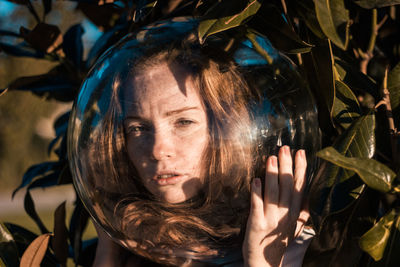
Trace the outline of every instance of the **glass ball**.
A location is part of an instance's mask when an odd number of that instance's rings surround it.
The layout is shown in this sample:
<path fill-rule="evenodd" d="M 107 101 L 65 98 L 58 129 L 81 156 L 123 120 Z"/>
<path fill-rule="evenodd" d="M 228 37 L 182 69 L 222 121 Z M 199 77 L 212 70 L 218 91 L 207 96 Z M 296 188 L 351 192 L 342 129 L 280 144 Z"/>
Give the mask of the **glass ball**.
<path fill-rule="evenodd" d="M 320 140 L 316 108 L 307 84 L 289 58 L 275 50 L 268 39 L 256 33 L 234 38 L 238 31 L 232 30 L 211 36 L 201 45 L 196 34 L 198 21 L 194 19 L 180 18 L 153 24 L 126 36 L 98 59 L 84 81 L 73 108 L 68 131 L 68 152 L 75 187 L 84 205 L 94 220 L 118 243 L 135 253 L 160 263 L 179 264 L 189 261 L 222 261 L 240 257 L 241 245 L 249 208 L 249 193 L 251 180 L 255 177 L 264 177 L 266 157 L 276 154 L 280 146 L 289 145 L 292 150 L 305 149 L 308 156 L 308 182 L 316 166 L 314 155 L 320 145 Z"/>

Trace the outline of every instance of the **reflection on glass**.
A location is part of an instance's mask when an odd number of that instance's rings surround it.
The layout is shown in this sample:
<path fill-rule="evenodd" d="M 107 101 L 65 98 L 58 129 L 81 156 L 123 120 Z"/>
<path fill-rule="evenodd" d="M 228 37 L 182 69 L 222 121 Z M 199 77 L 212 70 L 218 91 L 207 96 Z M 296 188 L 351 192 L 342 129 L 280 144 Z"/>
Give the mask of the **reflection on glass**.
<path fill-rule="evenodd" d="M 289 60 L 274 49 L 266 38 L 257 36 L 255 40 L 272 58 L 272 64 L 256 52 L 249 40 L 241 41 L 227 49 L 228 36 L 211 36 L 203 46 L 195 39 L 196 20 L 181 20 L 159 23 L 127 36 L 100 58 L 84 82 L 74 107 L 69 130 L 69 155 L 77 191 L 92 217 L 118 242 L 134 252 L 159 262 L 177 264 L 189 259 L 206 261 L 218 258 L 240 257 L 241 242 L 249 209 L 249 186 L 252 178 L 263 176 L 266 155 L 274 154 L 281 145 L 289 145 L 294 149 L 305 148 L 310 158 L 319 146 L 319 135 L 315 108 L 307 87 Z M 310 164 L 310 177 L 315 165 Z"/>

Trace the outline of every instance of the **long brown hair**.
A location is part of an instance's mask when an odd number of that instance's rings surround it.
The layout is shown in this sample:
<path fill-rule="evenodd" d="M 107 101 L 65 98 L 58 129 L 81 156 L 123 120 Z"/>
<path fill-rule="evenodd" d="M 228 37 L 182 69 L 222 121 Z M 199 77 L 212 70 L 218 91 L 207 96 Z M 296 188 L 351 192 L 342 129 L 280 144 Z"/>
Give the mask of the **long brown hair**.
<path fill-rule="evenodd" d="M 209 131 L 209 142 L 203 157 L 204 188 L 197 196 L 182 203 L 173 204 L 160 201 L 153 197 L 141 183 L 137 172 L 128 157 L 123 124 L 124 109 L 121 99 L 123 95 L 123 81 L 117 74 L 114 78 L 109 107 L 90 138 L 88 162 L 88 174 L 96 192 L 93 196 L 96 209 L 105 211 L 102 225 L 122 234 L 116 237 L 130 249 L 141 255 L 161 263 L 175 265 L 181 264 L 189 259 L 198 259 L 223 254 L 223 250 L 240 246 L 249 208 L 248 204 L 250 179 L 253 175 L 253 166 L 249 112 L 246 107 L 251 96 L 250 88 L 236 67 L 235 63 L 226 55 L 207 48 L 189 48 L 181 43 L 167 48 L 153 49 L 134 63 L 129 73 L 131 77 L 158 64 L 165 63 L 182 66 L 189 71 L 192 76 L 199 95 L 206 109 Z"/>

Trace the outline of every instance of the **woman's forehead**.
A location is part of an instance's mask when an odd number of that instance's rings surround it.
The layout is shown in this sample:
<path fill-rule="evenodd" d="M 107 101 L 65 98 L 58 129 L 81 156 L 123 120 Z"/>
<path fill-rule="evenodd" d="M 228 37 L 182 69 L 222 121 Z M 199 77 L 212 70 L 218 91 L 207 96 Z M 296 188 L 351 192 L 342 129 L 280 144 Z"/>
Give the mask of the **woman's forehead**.
<path fill-rule="evenodd" d="M 167 109 L 193 107 L 202 107 L 202 102 L 195 84 L 192 77 L 185 69 L 177 67 L 171 66 L 165 63 L 146 69 L 141 70 L 141 72 L 136 74 L 124 88 L 123 102 L 128 111 L 134 109 L 136 110 L 156 106 L 159 108 Z"/>

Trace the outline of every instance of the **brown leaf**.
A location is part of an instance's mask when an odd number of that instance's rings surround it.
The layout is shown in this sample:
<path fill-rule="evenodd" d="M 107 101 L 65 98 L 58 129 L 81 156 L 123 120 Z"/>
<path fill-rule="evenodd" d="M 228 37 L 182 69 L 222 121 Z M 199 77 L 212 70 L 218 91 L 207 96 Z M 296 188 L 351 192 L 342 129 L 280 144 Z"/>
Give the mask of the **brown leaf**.
<path fill-rule="evenodd" d="M 52 53 L 56 48 L 60 46 L 63 40 L 60 30 L 57 26 L 44 23 L 38 23 L 32 31 L 30 31 L 22 27 L 21 26 L 20 32 L 26 41 L 33 47 L 40 51 L 48 53 Z"/>
<path fill-rule="evenodd" d="M 46 233 L 36 238 L 27 248 L 22 256 L 20 264 L 21 267 L 38 267 L 42 261 L 44 257 L 48 247 L 49 240 L 51 235 L 50 233 Z"/>

